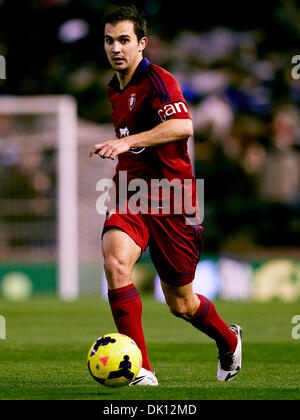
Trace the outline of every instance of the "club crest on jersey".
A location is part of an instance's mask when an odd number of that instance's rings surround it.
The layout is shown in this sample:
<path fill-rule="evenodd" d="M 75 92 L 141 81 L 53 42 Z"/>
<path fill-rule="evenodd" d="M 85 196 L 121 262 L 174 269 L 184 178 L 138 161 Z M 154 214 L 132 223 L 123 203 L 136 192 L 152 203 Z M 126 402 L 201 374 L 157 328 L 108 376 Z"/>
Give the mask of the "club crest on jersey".
<path fill-rule="evenodd" d="M 128 99 L 129 109 L 131 111 L 136 101 L 136 93 L 132 93 L 130 96 L 129 101 Z"/>

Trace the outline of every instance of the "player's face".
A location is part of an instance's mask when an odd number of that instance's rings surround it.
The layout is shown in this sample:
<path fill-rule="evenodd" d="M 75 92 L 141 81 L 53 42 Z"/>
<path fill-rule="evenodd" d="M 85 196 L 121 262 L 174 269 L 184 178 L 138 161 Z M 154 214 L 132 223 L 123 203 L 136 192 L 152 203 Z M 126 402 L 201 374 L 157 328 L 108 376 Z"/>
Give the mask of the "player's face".
<path fill-rule="evenodd" d="M 107 57 L 113 69 L 118 72 L 123 73 L 129 72 L 131 68 L 134 68 L 140 60 L 142 56 L 142 52 L 145 47 L 147 42 L 147 38 L 142 38 L 139 42 L 134 30 L 134 22 L 127 20 L 118 22 L 114 25 L 107 23 L 104 30 L 104 45 Z"/>

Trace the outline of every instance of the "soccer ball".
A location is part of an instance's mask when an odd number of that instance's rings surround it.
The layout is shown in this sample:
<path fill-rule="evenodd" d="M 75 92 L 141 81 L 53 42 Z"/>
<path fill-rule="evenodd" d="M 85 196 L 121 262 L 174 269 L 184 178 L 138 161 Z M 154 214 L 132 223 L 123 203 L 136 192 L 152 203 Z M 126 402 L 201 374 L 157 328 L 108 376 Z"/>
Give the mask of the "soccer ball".
<path fill-rule="evenodd" d="M 135 379 L 141 368 L 142 364 L 142 355 L 140 350 L 136 343 L 129 337 L 125 335 L 117 333 L 111 333 L 98 338 L 89 349 L 87 358 L 88 368 L 93 378 L 101 384 L 111 387 L 119 387 L 127 385 Z"/>

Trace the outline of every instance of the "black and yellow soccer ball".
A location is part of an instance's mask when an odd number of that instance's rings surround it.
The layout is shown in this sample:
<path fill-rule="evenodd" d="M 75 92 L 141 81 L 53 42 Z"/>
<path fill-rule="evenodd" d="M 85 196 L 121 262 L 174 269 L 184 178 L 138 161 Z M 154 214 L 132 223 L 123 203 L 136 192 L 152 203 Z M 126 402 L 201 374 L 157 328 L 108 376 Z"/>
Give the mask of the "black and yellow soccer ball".
<path fill-rule="evenodd" d="M 111 333 L 98 338 L 89 349 L 87 358 L 88 368 L 92 376 L 98 383 L 111 387 L 119 387 L 127 385 L 135 379 L 141 368 L 142 364 L 142 355 L 140 350 L 136 343 L 129 337 L 125 335 L 117 333 Z"/>

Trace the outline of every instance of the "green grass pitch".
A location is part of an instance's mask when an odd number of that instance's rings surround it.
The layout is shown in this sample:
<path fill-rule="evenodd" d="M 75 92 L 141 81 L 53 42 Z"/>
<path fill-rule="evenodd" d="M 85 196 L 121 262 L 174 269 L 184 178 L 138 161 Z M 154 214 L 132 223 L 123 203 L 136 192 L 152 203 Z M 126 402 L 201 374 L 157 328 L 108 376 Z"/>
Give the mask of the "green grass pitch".
<path fill-rule="evenodd" d="M 300 399 L 300 340 L 293 339 L 291 333 L 294 326 L 291 322 L 293 316 L 300 313 L 299 302 L 291 304 L 275 302 L 267 303 L 214 301 L 215 305 L 219 313 L 228 324 L 234 322 L 243 326 L 244 338 L 243 365 L 241 372 L 235 380 L 227 383 L 220 383 L 216 381 L 217 361 L 217 353 L 215 343 L 186 322 L 171 315 L 166 305 L 156 302 L 151 296 L 142 296 L 143 304 L 143 322 L 150 360 L 159 380 L 159 387 L 126 387 L 115 389 L 104 387 L 93 380 L 87 369 L 86 358 L 89 347 L 95 339 L 104 334 L 116 331 L 108 304 L 99 298 L 83 298 L 71 303 L 63 302 L 53 297 L 34 298 L 23 303 L 12 303 L 0 299 L 0 314 L 6 318 L 6 339 L 0 340 L 0 399 L 29 400 L 71 400 L 147 400 L 264 399 L 283 399 L 296 400 Z"/>

